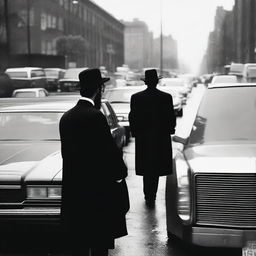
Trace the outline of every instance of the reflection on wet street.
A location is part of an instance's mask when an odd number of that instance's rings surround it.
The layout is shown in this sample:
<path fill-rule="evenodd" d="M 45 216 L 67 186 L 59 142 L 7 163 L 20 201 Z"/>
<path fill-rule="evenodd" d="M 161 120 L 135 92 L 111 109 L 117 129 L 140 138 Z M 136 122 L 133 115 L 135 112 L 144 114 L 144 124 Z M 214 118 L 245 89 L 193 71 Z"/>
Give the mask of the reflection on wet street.
<path fill-rule="evenodd" d="M 165 183 L 166 177 L 160 177 L 158 190 L 155 208 L 148 208 L 145 204 L 142 188 L 142 177 L 135 175 L 134 145 L 134 140 L 132 139 L 128 146 L 124 150 L 124 157 L 129 169 L 127 181 L 130 197 L 130 210 L 127 215 L 128 236 L 123 237 L 116 240 L 116 248 L 110 251 L 109 256 L 116 256 L 173 256 L 202 255 L 233 255 L 231 256 L 241 255 L 241 249 L 208 248 L 199 247 L 186 245 L 176 239 L 168 239 L 166 229 L 165 202 Z M 186 107 L 183 118 L 186 118 L 197 104 L 200 97 L 201 97 L 203 88 L 194 91 Z M 178 128 L 181 124 L 181 120 L 178 120 Z"/>

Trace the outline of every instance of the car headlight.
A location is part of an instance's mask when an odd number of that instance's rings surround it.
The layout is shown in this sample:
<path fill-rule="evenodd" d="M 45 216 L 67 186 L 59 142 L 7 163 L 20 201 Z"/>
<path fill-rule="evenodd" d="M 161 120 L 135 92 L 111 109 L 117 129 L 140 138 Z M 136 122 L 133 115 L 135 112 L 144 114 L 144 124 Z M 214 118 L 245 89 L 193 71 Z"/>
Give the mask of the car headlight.
<path fill-rule="evenodd" d="M 190 219 L 191 212 L 190 191 L 189 173 L 189 169 L 188 165 L 186 161 L 181 153 L 179 153 L 178 155 L 177 153 L 176 164 L 176 170 L 178 191 L 178 214 L 180 218 L 184 221 L 189 221 Z"/>
<path fill-rule="evenodd" d="M 27 198 L 30 199 L 48 199 L 46 198 L 55 199 L 60 199 L 61 197 L 61 187 L 59 186 L 50 186 L 46 187 L 42 186 L 28 186 L 27 189 Z"/>

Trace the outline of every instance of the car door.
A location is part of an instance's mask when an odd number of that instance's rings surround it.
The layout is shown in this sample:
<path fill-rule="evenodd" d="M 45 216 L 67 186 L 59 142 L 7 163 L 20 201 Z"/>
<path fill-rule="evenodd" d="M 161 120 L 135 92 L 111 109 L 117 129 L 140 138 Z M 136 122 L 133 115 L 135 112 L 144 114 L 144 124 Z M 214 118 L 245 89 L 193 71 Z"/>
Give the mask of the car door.
<path fill-rule="evenodd" d="M 118 122 L 117 118 L 114 111 L 111 106 L 109 102 L 103 102 L 102 104 L 102 108 L 105 115 L 108 123 L 110 127 L 111 131 L 111 133 L 118 147 L 118 148 L 122 149 L 124 145 L 125 137 L 125 133 L 124 128 L 119 125 Z"/>

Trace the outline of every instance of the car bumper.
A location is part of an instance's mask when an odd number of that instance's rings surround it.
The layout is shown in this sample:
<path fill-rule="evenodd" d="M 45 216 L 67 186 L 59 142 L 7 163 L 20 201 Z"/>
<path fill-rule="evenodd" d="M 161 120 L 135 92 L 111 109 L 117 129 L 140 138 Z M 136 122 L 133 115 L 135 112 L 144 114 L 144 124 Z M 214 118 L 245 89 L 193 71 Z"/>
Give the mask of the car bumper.
<path fill-rule="evenodd" d="M 247 230 L 227 228 L 220 228 L 200 227 L 192 227 L 187 230 L 184 230 L 183 235 L 183 239 L 193 244 L 201 246 L 210 247 L 220 247 L 237 248 L 241 248 L 246 245 L 246 242 L 249 241 L 256 240 L 256 229 L 251 230 Z"/>

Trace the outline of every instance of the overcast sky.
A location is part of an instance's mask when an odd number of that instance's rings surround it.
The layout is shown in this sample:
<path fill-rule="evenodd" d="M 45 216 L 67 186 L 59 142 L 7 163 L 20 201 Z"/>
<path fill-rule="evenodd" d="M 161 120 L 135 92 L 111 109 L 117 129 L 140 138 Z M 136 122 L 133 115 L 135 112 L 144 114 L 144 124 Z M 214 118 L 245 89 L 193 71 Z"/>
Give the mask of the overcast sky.
<path fill-rule="evenodd" d="M 162 22 L 163 34 L 167 35 L 171 34 L 178 43 L 178 52 L 179 58 L 183 60 L 191 69 L 191 71 L 196 72 L 199 66 L 201 59 L 206 48 L 209 31 L 213 31 L 215 11 L 217 6 L 223 6 L 226 10 L 231 10 L 234 4 L 234 0 L 155 0 L 95 0 L 93 1 L 118 19 L 129 21 L 133 20 L 135 18 L 145 21 L 148 25 L 150 31 L 154 32 L 154 37 L 159 37 L 160 31 L 161 9 L 162 11 Z"/>

